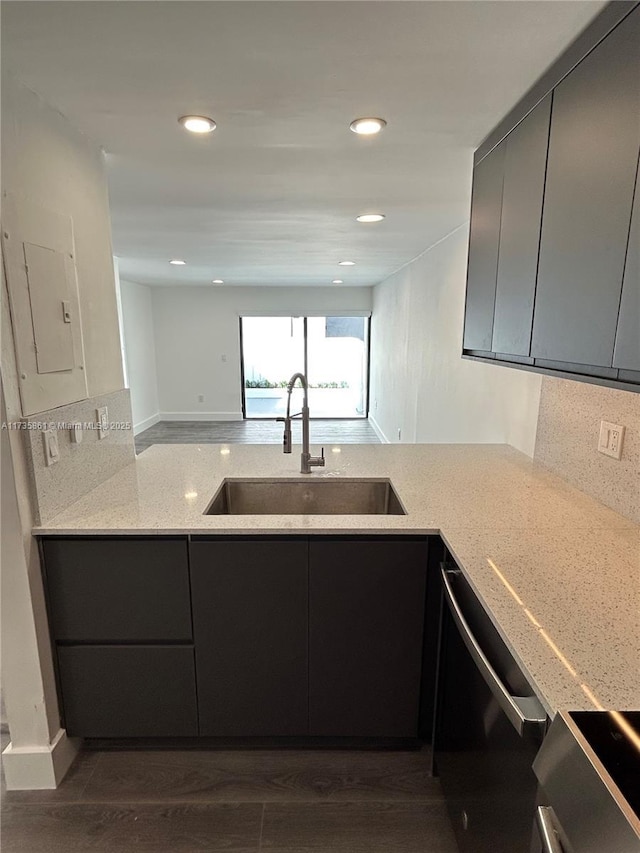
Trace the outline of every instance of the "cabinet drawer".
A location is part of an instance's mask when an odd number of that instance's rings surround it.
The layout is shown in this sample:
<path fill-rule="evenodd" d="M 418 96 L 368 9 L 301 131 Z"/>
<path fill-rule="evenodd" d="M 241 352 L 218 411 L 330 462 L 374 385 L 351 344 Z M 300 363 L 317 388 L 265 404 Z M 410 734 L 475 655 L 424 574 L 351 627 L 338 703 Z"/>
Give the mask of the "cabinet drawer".
<path fill-rule="evenodd" d="M 189 641 L 192 637 L 187 548 L 186 540 L 114 539 L 76 539 L 43 540 L 44 557 L 52 632 L 55 640 L 95 641 Z"/>
<path fill-rule="evenodd" d="M 192 736 L 197 735 L 194 653 L 191 646 L 85 646 L 58 646 L 59 674 L 67 733 L 72 736 L 97 737 L 127 737 Z"/>

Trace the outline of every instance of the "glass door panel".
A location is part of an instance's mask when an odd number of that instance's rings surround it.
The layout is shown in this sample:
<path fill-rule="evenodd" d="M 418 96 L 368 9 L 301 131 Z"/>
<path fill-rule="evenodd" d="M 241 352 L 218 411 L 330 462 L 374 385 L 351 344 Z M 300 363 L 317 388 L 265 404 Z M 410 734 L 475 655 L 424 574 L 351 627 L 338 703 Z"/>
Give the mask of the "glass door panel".
<path fill-rule="evenodd" d="M 367 417 L 368 317 L 308 317 L 307 322 L 307 374 L 309 382 L 309 407 L 312 418 L 348 418 Z"/>
<path fill-rule="evenodd" d="M 289 379 L 296 372 L 304 372 L 305 366 L 304 353 L 304 317 L 242 317 L 242 352 L 244 379 L 245 417 L 250 418 L 269 418 L 283 416 L 286 412 L 287 397 L 286 386 Z M 302 393 L 296 390 L 292 396 L 292 414 L 300 411 L 302 404 Z"/>

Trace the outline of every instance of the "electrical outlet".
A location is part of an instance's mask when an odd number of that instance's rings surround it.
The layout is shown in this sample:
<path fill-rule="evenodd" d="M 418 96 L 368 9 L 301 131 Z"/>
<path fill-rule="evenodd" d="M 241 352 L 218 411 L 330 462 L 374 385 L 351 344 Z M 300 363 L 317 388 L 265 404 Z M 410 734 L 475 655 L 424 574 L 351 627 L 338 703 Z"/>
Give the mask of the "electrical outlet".
<path fill-rule="evenodd" d="M 203 403 L 205 401 L 205 397 L 203 394 L 199 394 L 198 397 L 198 401 L 199 403 Z"/>
<path fill-rule="evenodd" d="M 598 445 L 597 449 L 601 453 L 616 459 L 621 459 L 624 436 L 625 427 L 605 421 L 601 421 Z"/>
<path fill-rule="evenodd" d="M 49 467 L 55 464 L 59 461 L 59 448 L 57 434 L 57 430 L 51 428 L 43 430 L 44 453 L 46 466 Z"/>
<path fill-rule="evenodd" d="M 108 423 L 109 425 L 108 416 L 108 409 L 106 406 L 96 409 L 96 414 L 98 426 L 98 436 L 99 440 L 106 438 L 109 431 Z"/>
<path fill-rule="evenodd" d="M 222 354 L 221 357 L 221 361 L 226 363 L 227 361 L 227 356 L 226 354 Z"/>

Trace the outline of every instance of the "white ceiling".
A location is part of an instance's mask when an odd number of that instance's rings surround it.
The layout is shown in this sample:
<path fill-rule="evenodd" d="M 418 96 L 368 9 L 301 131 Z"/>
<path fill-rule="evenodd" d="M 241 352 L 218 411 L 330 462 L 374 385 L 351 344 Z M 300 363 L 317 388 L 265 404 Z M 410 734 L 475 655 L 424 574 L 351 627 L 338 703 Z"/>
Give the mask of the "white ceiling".
<path fill-rule="evenodd" d="M 348 1 L 262 2 L 58 2 L 3 2 L 2 64 L 54 106 L 107 151 L 114 243 L 122 277 L 147 284 L 208 283 L 215 277 L 239 285 L 327 285 L 336 277 L 354 285 L 375 285 L 467 219 L 472 150 L 605 3 L 601 2 L 508 2 Z M 219 128 L 205 139 L 186 133 L 176 122 L 185 112 L 211 115 Z M 364 115 L 383 116 L 389 124 L 375 140 L 358 137 L 347 128 L 353 118 Z M 366 225 L 355 223 L 357 213 L 385 212 L 385 222 Z M 186 258 L 186 267 L 169 266 L 171 257 Z M 342 258 L 357 261 L 349 270 L 336 265 Z"/>

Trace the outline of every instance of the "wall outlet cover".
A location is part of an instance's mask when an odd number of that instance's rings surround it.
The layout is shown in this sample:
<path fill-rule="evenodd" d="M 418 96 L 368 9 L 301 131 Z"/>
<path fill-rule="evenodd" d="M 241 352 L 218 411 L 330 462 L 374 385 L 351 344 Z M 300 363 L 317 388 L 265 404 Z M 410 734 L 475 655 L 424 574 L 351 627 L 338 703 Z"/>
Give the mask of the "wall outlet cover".
<path fill-rule="evenodd" d="M 623 425 L 614 424 L 610 422 L 601 421 L 599 438 L 597 450 L 601 453 L 616 459 L 621 459 L 625 428 Z"/>

